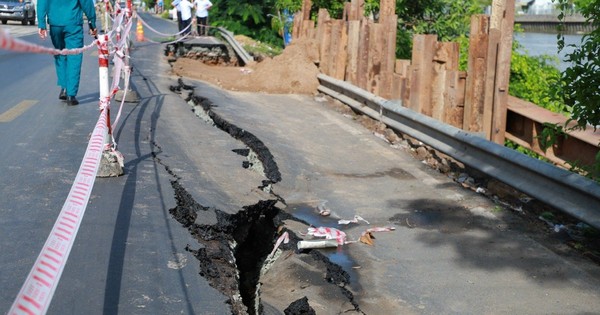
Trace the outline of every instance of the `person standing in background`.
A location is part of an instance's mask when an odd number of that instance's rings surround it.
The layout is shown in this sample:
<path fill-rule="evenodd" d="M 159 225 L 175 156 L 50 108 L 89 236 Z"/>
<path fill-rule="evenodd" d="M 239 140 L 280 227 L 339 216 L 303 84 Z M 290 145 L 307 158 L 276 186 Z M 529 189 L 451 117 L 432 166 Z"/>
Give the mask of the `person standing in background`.
<path fill-rule="evenodd" d="M 97 36 L 95 6 L 93 0 L 38 0 L 37 6 L 38 34 L 41 39 L 46 39 L 48 35 L 47 25 L 50 25 L 49 34 L 54 48 L 59 49 L 73 49 L 82 48 L 84 36 L 83 31 L 83 13 L 87 17 L 90 35 Z M 83 55 L 81 53 L 74 55 L 54 55 L 55 67 L 58 80 L 57 83 L 61 88 L 59 98 L 66 101 L 68 105 L 75 105 L 79 104 L 76 96 L 78 92 Z"/>
<path fill-rule="evenodd" d="M 181 30 L 185 30 L 183 34 L 181 35 L 186 35 L 190 33 L 191 29 L 190 25 L 192 20 L 192 10 L 194 6 L 192 3 L 187 0 L 181 0 L 179 3 L 179 7 L 180 9 L 182 22 L 181 23 Z"/>
<path fill-rule="evenodd" d="M 181 11 L 181 7 L 179 5 L 181 1 L 182 0 L 173 0 L 171 4 L 175 8 L 176 12 L 176 18 L 178 26 L 178 31 L 181 32 L 183 28 L 182 25 Z"/>
<path fill-rule="evenodd" d="M 113 12 L 113 8 L 111 3 L 109 0 L 103 1 L 105 0 L 97 0 L 96 5 L 97 11 L 97 15 L 99 16 L 101 23 L 101 29 L 100 31 L 107 34 L 112 25 L 111 24 L 111 20 L 110 16 Z"/>
<path fill-rule="evenodd" d="M 208 35 L 208 11 L 212 6 L 212 2 L 209 0 L 195 0 L 194 3 L 196 10 L 197 31 L 199 36 L 204 36 Z"/>

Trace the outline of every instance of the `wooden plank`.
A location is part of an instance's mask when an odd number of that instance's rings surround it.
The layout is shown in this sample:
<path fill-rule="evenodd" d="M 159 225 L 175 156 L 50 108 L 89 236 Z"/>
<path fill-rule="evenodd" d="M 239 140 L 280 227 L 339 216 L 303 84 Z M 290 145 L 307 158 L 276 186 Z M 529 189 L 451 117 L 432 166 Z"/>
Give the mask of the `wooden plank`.
<path fill-rule="evenodd" d="M 360 22 L 359 46 L 358 59 L 358 64 L 357 79 L 358 87 L 367 90 L 368 74 L 369 44 L 370 40 L 369 36 L 370 32 L 369 30 L 373 22 L 369 20 L 363 19 Z"/>
<path fill-rule="evenodd" d="M 306 37 L 309 39 L 314 40 L 316 37 L 317 30 L 315 24 L 315 22 L 311 20 L 311 24 L 306 33 Z"/>
<path fill-rule="evenodd" d="M 464 109 L 464 95 L 466 80 L 466 72 L 455 70 L 447 70 L 446 81 L 444 107 L 444 122 L 461 129 L 463 125 Z"/>
<path fill-rule="evenodd" d="M 401 74 L 393 73 L 392 78 L 392 83 L 390 100 L 401 100 L 402 98 L 404 83 L 405 78 L 400 75 Z"/>
<path fill-rule="evenodd" d="M 360 21 L 356 20 L 352 20 L 348 22 L 348 27 L 347 62 L 346 73 L 345 80 L 354 85 L 357 85 L 358 60 L 359 48 Z"/>
<path fill-rule="evenodd" d="M 324 25 L 326 21 L 330 20 L 329 12 L 325 9 L 319 9 L 317 19 L 316 40 L 318 44 L 319 54 L 319 58 L 320 58 L 322 51 L 323 47 L 321 46 L 322 42 L 323 33 L 326 27 Z"/>
<path fill-rule="evenodd" d="M 406 107 L 416 112 L 420 112 L 419 103 L 419 99 L 418 95 L 412 95 L 419 93 L 419 88 L 421 80 L 420 74 L 419 67 L 415 66 L 416 65 L 411 64 L 409 68 L 409 78 L 406 82 L 407 86 L 407 94 L 403 101 Z"/>
<path fill-rule="evenodd" d="M 392 85 L 392 99 L 400 100 L 405 107 L 408 103 L 407 99 L 408 95 L 408 83 L 410 64 L 410 60 L 404 59 L 397 59 L 395 63 L 394 70 L 393 80 Z"/>
<path fill-rule="evenodd" d="M 310 14 L 312 6 L 312 1 L 310 0 L 303 0 L 302 4 L 302 8 L 301 11 L 303 15 L 302 14 L 302 19 L 305 20 L 310 20 Z"/>
<path fill-rule="evenodd" d="M 314 21 L 310 20 L 304 20 L 302 24 L 302 35 L 300 35 L 304 38 L 310 38 L 310 35 L 314 29 L 315 25 Z"/>
<path fill-rule="evenodd" d="M 350 3 L 350 11 L 348 15 L 348 19 L 349 21 L 354 20 L 360 20 L 364 18 L 364 4 L 365 6 L 364 0 L 351 0 Z"/>
<path fill-rule="evenodd" d="M 335 71 L 336 61 L 338 49 L 341 30 L 340 20 L 334 20 L 329 21 L 331 22 L 331 27 L 329 47 L 328 47 L 327 73 L 332 77 L 339 79 L 335 77 Z"/>
<path fill-rule="evenodd" d="M 433 61 L 439 63 L 443 64 L 446 70 L 458 70 L 459 62 L 459 44 L 455 42 L 442 42 L 438 43 L 436 49 Z"/>
<path fill-rule="evenodd" d="M 394 14 L 393 17 L 389 19 L 382 24 L 384 28 L 384 46 L 382 62 L 382 66 L 384 70 L 393 73 L 395 68 L 396 60 L 396 48 L 397 26 L 397 18 Z"/>
<path fill-rule="evenodd" d="M 344 7 L 342 15 L 342 20 L 347 21 L 349 20 L 349 16 L 351 13 L 351 2 L 345 2 L 344 5 Z"/>
<path fill-rule="evenodd" d="M 395 65 L 394 72 L 400 75 L 405 78 L 409 77 L 409 67 L 411 64 L 411 60 L 405 59 L 398 59 L 396 60 L 395 61 Z"/>
<path fill-rule="evenodd" d="M 439 121 L 444 121 L 444 96 L 446 84 L 446 77 L 447 71 L 446 71 L 444 63 L 438 62 L 434 60 L 431 66 L 432 71 L 431 76 L 431 80 L 429 81 L 421 82 L 424 84 L 430 84 L 430 98 L 429 111 L 428 116 L 429 116 Z"/>
<path fill-rule="evenodd" d="M 498 50 L 498 59 L 496 71 L 496 76 L 494 89 L 495 89 L 493 104 L 492 135 L 491 140 L 499 144 L 504 145 L 507 114 L 507 101 L 509 94 L 510 67 L 511 63 L 515 7 L 515 0 L 494 0 L 493 5 L 493 10 L 498 8 L 502 11 L 493 13 L 490 25 L 495 25 L 494 19 L 500 19 L 500 27 L 501 35 Z"/>
<path fill-rule="evenodd" d="M 366 90 L 376 95 L 380 96 L 380 83 L 382 66 L 383 44 L 383 32 L 384 26 L 378 23 L 373 23 L 371 26 L 369 35 L 370 39 L 369 44 L 369 56 L 367 69 L 368 73 L 368 84 Z"/>
<path fill-rule="evenodd" d="M 414 36 L 413 41 L 410 90 L 410 108 L 425 115 L 431 116 L 431 85 L 433 74 L 432 64 L 435 51 L 435 47 L 437 40 L 437 35 L 424 35 L 420 34 Z"/>
<path fill-rule="evenodd" d="M 342 20 L 338 22 L 341 24 L 340 38 L 337 53 L 337 57 L 335 61 L 335 77 L 341 80 L 345 80 L 346 67 L 348 54 L 347 48 L 348 46 L 348 29 L 347 25 L 348 25 L 346 21 Z"/>
<path fill-rule="evenodd" d="M 483 108 L 483 129 L 482 131 L 485 135 L 486 139 L 491 140 L 492 138 L 492 128 L 493 106 L 495 88 L 494 88 L 496 73 L 496 68 L 498 48 L 500 39 L 500 30 L 496 29 L 490 29 L 488 36 L 488 44 L 485 73 Z"/>
<path fill-rule="evenodd" d="M 346 22 L 342 20 L 331 20 L 331 31 L 328 66 L 328 71 L 332 77 L 340 80 L 344 80 L 346 58 L 347 54 L 346 49 L 348 38 L 346 32 Z"/>
<path fill-rule="evenodd" d="M 329 71 L 329 64 L 331 51 L 330 50 L 332 22 L 331 20 L 327 20 L 319 27 L 322 28 L 321 40 L 319 45 L 320 49 L 319 54 L 319 67 L 321 71 L 327 75 L 332 75 Z"/>
<path fill-rule="evenodd" d="M 408 96 L 409 71 L 411 60 L 405 60 L 399 59 L 395 61 L 395 68 L 393 77 L 392 90 L 392 99 L 401 100 L 406 107 L 407 102 L 406 100 Z"/>
<path fill-rule="evenodd" d="M 379 21 L 380 23 L 385 24 L 388 20 L 395 19 L 397 22 L 397 17 L 395 14 L 396 5 L 396 1 L 394 0 L 380 0 Z"/>
<path fill-rule="evenodd" d="M 299 13 L 294 14 L 293 23 L 292 34 L 292 38 L 298 39 L 299 38 L 300 38 L 301 33 L 300 31 L 302 23 L 302 16 L 301 12 L 297 12 Z"/>
<path fill-rule="evenodd" d="M 450 106 L 447 103 L 447 85 L 449 71 L 458 71 L 459 53 L 459 47 L 458 43 L 450 42 L 444 42 L 442 43 L 437 43 L 433 60 L 433 71 L 431 97 L 431 117 L 432 117 L 440 121 L 445 121 L 446 111 L 445 106 Z M 462 121 L 462 116 L 460 120 Z"/>
<path fill-rule="evenodd" d="M 471 23 L 469 43 L 469 52 L 467 66 L 468 75 L 466 81 L 466 89 L 463 125 L 462 129 L 471 132 L 483 132 L 484 99 L 485 91 L 486 70 L 488 47 L 489 15 L 473 15 L 471 18 Z"/>
<path fill-rule="evenodd" d="M 584 130 L 576 130 L 568 132 L 568 136 L 560 141 L 544 152 L 539 144 L 539 139 L 535 136 L 540 134 L 543 129 L 543 123 L 550 123 L 564 126 L 568 118 L 558 113 L 554 113 L 535 104 L 510 96 L 509 95 L 507 104 L 508 108 L 506 136 L 507 138 L 548 158 L 552 161 L 566 166 L 566 161 L 578 161 L 586 165 L 590 165 L 594 163 L 595 157 L 599 150 L 598 143 L 600 143 L 600 128 L 594 131 L 591 127 Z M 566 126 L 573 127 L 577 124 L 572 121 Z"/>
<path fill-rule="evenodd" d="M 397 24 L 397 18 L 395 14 L 388 19 L 380 23 L 383 25 L 383 32 L 384 38 L 382 56 L 381 86 L 380 91 L 381 97 L 388 99 L 391 97 L 392 91 L 392 83 L 396 57 L 396 46 Z"/>

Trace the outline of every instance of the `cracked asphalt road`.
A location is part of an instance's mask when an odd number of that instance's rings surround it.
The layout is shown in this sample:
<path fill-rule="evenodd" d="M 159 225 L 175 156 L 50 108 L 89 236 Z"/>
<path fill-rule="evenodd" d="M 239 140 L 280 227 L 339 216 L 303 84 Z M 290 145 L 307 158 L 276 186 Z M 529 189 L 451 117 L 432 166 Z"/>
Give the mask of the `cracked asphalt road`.
<path fill-rule="evenodd" d="M 198 205 L 234 215 L 247 206 L 279 196 L 278 208 L 304 222 L 286 218 L 285 228 L 299 236 L 309 224 L 337 227 L 345 231 L 350 240 L 356 240 L 368 226 L 394 226 L 396 231 L 376 233 L 373 247 L 358 242 L 318 252 L 350 275 L 344 289 L 353 295 L 353 306 L 339 286 L 326 282 L 327 268 L 309 253 L 299 253 L 287 247 L 261 279 L 261 299 L 266 313 L 280 314 L 291 303 L 305 296 L 317 314 L 336 314 L 349 309 L 367 314 L 568 314 L 597 313 L 600 308 L 600 267 L 572 254 L 558 253 L 521 229 L 513 212 L 498 209 L 494 203 L 432 170 L 405 151 L 391 146 L 350 118 L 333 110 L 322 99 L 306 95 L 271 95 L 223 91 L 203 83 L 183 80 L 194 87 L 193 93 L 213 102 L 213 111 L 227 121 L 259 138 L 270 151 L 282 178 L 271 186 L 273 195 L 259 188 L 265 179 L 264 174 L 243 167 L 246 158 L 233 150 L 245 149 L 244 144 L 196 116 L 182 95 L 171 92 L 170 87 L 177 84 L 158 46 L 140 43 L 133 51 L 133 83 L 142 100 L 139 104 L 126 104 L 122 124 L 114 133 L 125 159 L 125 175 L 118 178 L 98 179 L 79 233 L 48 314 L 231 314 L 229 299 L 200 275 L 200 263 L 187 248 L 198 249 L 199 243 L 168 211 L 178 206 L 172 181 L 176 181 Z M 97 116 L 95 82 L 83 89 L 88 101 L 75 108 L 65 107 L 55 99 L 50 61 L 36 58 L 42 69 L 25 76 L 45 76 L 34 82 L 44 87 L 28 94 L 43 100 L 44 106 L 36 106 L 23 117 L 28 123 L 0 124 L 2 139 L 12 150 L 3 150 L 1 173 L 4 183 L 0 211 L 2 259 L 0 308 L 8 310 L 54 221 L 80 162 L 89 131 Z M 337 219 L 350 219 L 357 213 L 370 222 L 338 227 Z M 94 82 L 95 59 L 86 55 L 85 74 L 88 82 Z M 324 199 L 333 212 L 329 217 L 320 217 L 313 208 Z M 207 225 L 215 224 L 217 219 L 207 213 L 194 220 Z M 157 28 L 174 29 L 174 25 L 161 21 L 152 21 Z"/>

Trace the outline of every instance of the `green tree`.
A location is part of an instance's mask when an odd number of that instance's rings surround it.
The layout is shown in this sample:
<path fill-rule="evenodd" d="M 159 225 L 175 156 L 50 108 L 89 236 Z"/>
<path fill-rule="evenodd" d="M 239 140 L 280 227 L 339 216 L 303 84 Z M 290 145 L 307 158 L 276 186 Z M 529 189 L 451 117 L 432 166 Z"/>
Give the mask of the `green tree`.
<path fill-rule="evenodd" d="M 236 34 L 246 35 L 260 41 L 276 44 L 280 44 L 280 40 L 276 31 L 271 28 L 270 23 L 269 14 L 273 14 L 275 0 L 254 1 L 252 0 L 214 0 L 210 13 L 210 19 L 212 25 L 217 26 L 221 26 Z"/>
<path fill-rule="evenodd" d="M 283 37 L 285 28 L 291 29 L 292 23 L 288 17 L 288 15 L 292 15 L 300 10 L 302 6 L 302 0 L 275 0 L 275 14 L 271 14 L 271 28 L 276 31 L 279 35 Z"/>
<path fill-rule="evenodd" d="M 578 127 L 583 128 L 590 124 L 595 130 L 600 124 L 600 77 L 598 74 L 600 70 L 600 0 L 587 0 L 576 3 L 582 6 L 576 9 L 586 18 L 587 22 L 592 24 L 593 31 L 583 36 L 582 41 L 580 45 L 572 45 L 573 51 L 567 54 L 565 59 L 570 65 L 563 73 L 561 78 L 562 88 L 562 95 L 566 104 L 571 109 L 570 113 L 573 120 L 577 122 Z M 562 12 L 558 15 L 560 20 L 564 19 L 570 8 L 569 0 L 558 0 L 559 6 Z M 559 50 L 565 49 L 564 37 L 560 33 L 558 39 Z"/>
<path fill-rule="evenodd" d="M 406 59 L 410 58 L 412 49 L 412 38 L 414 34 L 437 34 L 439 39 L 443 41 L 450 41 L 459 40 L 461 47 L 466 47 L 467 40 L 465 35 L 469 33 L 470 23 L 470 17 L 474 14 L 481 14 L 485 6 L 490 1 L 470 0 L 461 1 L 449 0 L 425 0 L 421 1 L 403 0 L 396 0 L 396 12 L 399 18 L 396 54 L 398 58 Z"/>

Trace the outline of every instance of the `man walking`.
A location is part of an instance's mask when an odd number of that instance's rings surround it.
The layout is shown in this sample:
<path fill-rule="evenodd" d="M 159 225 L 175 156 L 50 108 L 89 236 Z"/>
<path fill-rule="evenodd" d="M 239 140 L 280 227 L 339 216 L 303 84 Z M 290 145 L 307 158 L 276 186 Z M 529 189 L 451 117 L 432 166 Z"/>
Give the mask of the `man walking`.
<path fill-rule="evenodd" d="M 50 37 L 53 45 L 56 49 L 71 49 L 82 48 L 84 36 L 83 31 L 83 12 L 86 15 L 91 35 L 95 37 L 97 33 L 96 26 L 96 17 L 95 8 L 93 0 L 38 0 L 37 6 L 38 32 L 40 38 L 45 39 L 48 35 L 47 25 L 49 24 Z M 57 84 L 61 87 L 59 99 L 66 101 L 68 105 L 75 105 L 80 104 L 76 98 L 79 89 L 81 66 L 83 57 L 81 53 L 74 55 L 54 55 L 56 72 L 58 80 Z"/>

